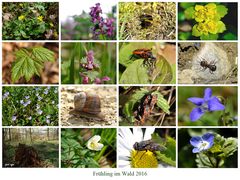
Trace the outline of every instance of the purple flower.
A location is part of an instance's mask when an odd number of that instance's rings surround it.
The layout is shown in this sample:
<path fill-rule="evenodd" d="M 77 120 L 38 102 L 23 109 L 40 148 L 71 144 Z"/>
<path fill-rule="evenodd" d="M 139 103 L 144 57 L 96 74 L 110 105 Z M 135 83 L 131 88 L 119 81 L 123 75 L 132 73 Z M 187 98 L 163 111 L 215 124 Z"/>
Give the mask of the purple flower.
<path fill-rule="evenodd" d="M 105 82 L 103 81 L 108 81 L 111 79 L 107 76 L 105 76 L 101 79 L 99 78 L 95 78 L 94 82 L 96 83 L 94 84 L 101 84 Z"/>
<path fill-rule="evenodd" d="M 214 143 L 214 135 L 210 133 L 207 133 L 205 134 L 201 137 L 198 136 L 194 137 L 193 136 L 190 140 L 191 145 L 195 148 L 191 151 L 194 153 L 197 153 L 203 151 L 204 151 L 212 147 Z"/>
<path fill-rule="evenodd" d="M 29 96 L 25 96 L 25 99 L 29 99 Z"/>
<path fill-rule="evenodd" d="M 9 92 L 5 92 L 3 96 L 3 100 L 7 98 L 9 96 Z"/>
<path fill-rule="evenodd" d="M 205 112 L 210 111 L 208 112 L 223 110 L 225 109 L 225 107 L 219 100 L 216 96 L 212 96 L 212 89 L 210 88 L 206 88 L 204 92 L 204 97 L 202 98 L 194 97 L 188 98 L 188 102 L 189 101 L 196 105 L 197 107 L 192 110 L 190 114 L 190 119 L 191 121 L 195 121 L 199 119 Z"/>
<path fill-rule="evenodd" d="M 102 13 L 102 10 L 100 6 L 100 3 L 96 3 L 95 6 L 91 7 L 90 10 L 91 10 L 89 14 L 92 18 L 93 19 L 91 19 L 93 23 L 97 23 L 96 22 L 101 20 L 100 14 Z"/>
<path fill-rule="evenodd" d="M 101 84 L 102 82 L 100 78 L 95 78 L 95 82 L 94 80 L 95 84 Z"/>
<path fill-rule="evenodd" d="M 49 124 L 50 122 L 50 120 L 48 119 L 46 119 L 46 123 Z"/>
<path fill-rule="evenodd" d="M 107 18 L 104 24 L 106 29 L 106 33 L 110 38 L 113 34 L 114 28 L 114 19 L 112 18 Z"/>
<path fill-rule="evenodd" d="M 88 76 L 84 76 L 83 79 L 82 83 L 84 84 L 88 84 L 89 80 L 89 77 Z"/>
<path fill-rule="evenodd" d="M 38 109 L 37 112 L 40 116 L 43 112 L 41 109 Z"/>
<path fill-rule="evenodd" d="M 102 81 L 107 81 L 111 80 L 110 77 L 106 76 L 105 75 L 102 79 Z"/>
<path fill-rule="evenodd" d="M 12 121 L 16 121 L 17 117 L 18 116 L 12 116 Z"/>

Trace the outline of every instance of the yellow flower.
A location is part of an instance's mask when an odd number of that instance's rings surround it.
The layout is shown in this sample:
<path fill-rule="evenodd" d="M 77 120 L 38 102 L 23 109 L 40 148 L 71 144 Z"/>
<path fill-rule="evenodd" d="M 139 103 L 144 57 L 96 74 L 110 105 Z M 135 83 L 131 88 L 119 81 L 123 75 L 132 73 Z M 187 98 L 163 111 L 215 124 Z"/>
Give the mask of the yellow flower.
<path fill-rule="evenodd" d="M 194 16 L 196 21 L 198 22 L 202 22 L 215 19 L 216 15 L 217 15 L 216 4 L 212 3 L 210 3 L 204 6 L 200 5 L 196 5 L 195 7 L 195 11 Z"/>
<path fill-rule="evenodd" d="M 22 21 L 23 19 L 24 21 L 25 17 L 26 16 L 22 15 L 18 17 L 18 20 Z"/>
<path fill-rule="evenodd" d="M 52 28 L 54 25 L 53 23 L 49 23 L 49 24 Z"/>
<path fill-rule="evenodd" d="M 41 23 L 43 20 L 43 16 L 38 16 L 37 18 Z"/>
<path fill-rule="evenodd" d="M 23 4 L 21 3 L 18 5 L 21 7 L 23 7 Z"/>
<path fill-rule="evenodd" d="M 146 151 L 140 151 L 132 150 L 131 153 L 131 167 L 136 168 L 157 168 L 158 166 L 158 161 L 155 154 L 152 152 L 148 150 Z"/>

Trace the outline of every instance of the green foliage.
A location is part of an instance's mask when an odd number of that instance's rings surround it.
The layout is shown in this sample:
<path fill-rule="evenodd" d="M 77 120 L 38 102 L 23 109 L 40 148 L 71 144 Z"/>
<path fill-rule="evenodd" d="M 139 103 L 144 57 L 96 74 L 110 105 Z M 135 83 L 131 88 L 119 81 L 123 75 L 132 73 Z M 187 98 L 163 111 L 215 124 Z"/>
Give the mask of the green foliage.
<path fill-rule="evenodd" d="M 175 83 L 175 81 L 172 81 L 174 77 L 173 74 L 173 69 L 174 69 L 165 58 L 161 56 L 157 57 L 157 60 L 155 64 L 155 68 L 149 67 L 145 65 L 143 65 L 144 60 L 142 59 L 135 59 L 137 60 L 130 59 L 131 56 L 133 51 L 137 49 L 146 48 L 153 49 L 155 43 L 144 43 L 127 43 L 129 44 L 124 44 L 120 47 L 119 54 L 119 62 L 122 67 L 120 70 L 123 71 L 121 75 L 119 80 L 120 84 L 150 84 L 148 83 L 155 84 L 164 84 Z M 153 50 L 153 54 L 154 54 L 154 50 Z"/>
<path fill-rule="evenodd" d="M 69 168 L 96 168 L 101 167 L 100 161 L 100 158 L 110 158 L 114 161 L 111 167 L 115 167 L 115 161 L 117 160 L 110 156 L 116 156 L 116 129 L 112 129 L 108 128 L 109 129 L 90 129 L 89 128 L 88 133 L 86 133 L 86 129 L 64 129 L 62 130 L 61 139 L 61 145 L 62 149 L 61 154 L 61 163 L 62 167 Z M 88 149 L 86 145 L 87 141 L 86 138 L 86 134 L 89 134 L 88 135 L 87 139 L 88 139 L 95 135 L 100 135 L 101 137 L 100 144 L 101 142 L 104 146 L 101 151 L 95 151 Z M 85 131 L 84 133 L 81 131 Z"/>
<path fill-rule="evenodd" d="M 2 122 L 4 126 L 44 126 L 42 125 L 54 126 L 58 125 L 58 87 L 3 87 L 3 99 L 2 104 L 3 108 L 2 110 L 3 118 Z M 13 117 L 17 117 L 14 121 Z"/>
<path fill-rule="evenodd" d="M 58 3 L 54 2 L 3 2 L 2 8 L 3 10 L 3 22 L 2 35 L 4 40 L 37 40 L 42 39 L 40 40 L 51 39 L 58 39 Z"/>
<path fill-rule="evenodd" d="M 222 136 L 218 134 L 215 134 L 214 145 L 208 150 L 197 154 L 196 161 L 198 167 L 208 167 L 216 168 L 224 166 L 225 161 L 228 157 L 233 155 L 237 150 L 238 147 L 237 138 L 229 137 L 230 138 L 225 138 Z"/>
<path fill-rule="evenodd" d="M 44 64 L 44 62 L 51 61 L 49 62 L 54 62 L 54 52 L 42 47 L 35 47 L 31 48 L 23 48 L 17 51 L 15 55 L 16 55 L 16 60 L 13 64 L 12 69 L 12 81 L 13 83 L 20 79 L 20 78 L 24 76 L 27 82 L 28 81 L 35 75 L 35 74 L 39 76 L 40 76 L 40 72 L 42 71 Z"/>
<path fill-rule="evenodd" d="M 169 136 L 166 137 L 165 141 L 159 136 L 157 134 L 153 134 L 152 136 L 152 140 L 153 138 L 154 142 L 158 142 L 160 145 L 164 147 L 164 150 L 162 151 L 156 151 L 157 158 L 159 161 L 167 164 L 174 167 L 176 166 L 176 140 L 173 138 Z"/>
<path fill-rule="evenodd" d="M 131 119 L 134 117 L 133 111 L 135 104 L 140 103 L 140 102 L 144 95 L 149 94 L 150 92 L 147 90 L 143 88 L 141 88 L 141 89 L 137 91 L 133 94 L 128 102 L 124 105 L 123 112 L 125 115 L 127 117 Z M 169 114 L 170 113 L 169 109 L 170 107 L 166 99 L 165 100 L 163 96 L 160 92 L 156 91 L 151 92 L 151 94 L 157 94 L 157 106 L 162 109 L 165 113 Z"/>

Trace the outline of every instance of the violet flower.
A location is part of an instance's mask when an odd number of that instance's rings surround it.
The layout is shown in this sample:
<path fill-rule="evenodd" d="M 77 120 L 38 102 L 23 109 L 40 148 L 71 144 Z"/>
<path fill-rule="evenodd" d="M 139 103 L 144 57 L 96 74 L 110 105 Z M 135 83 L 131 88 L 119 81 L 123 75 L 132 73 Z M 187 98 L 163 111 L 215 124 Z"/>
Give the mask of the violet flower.
<path fill-rule="evenodd" d="M 190 114 L 190 119 L 191 121 L 195 121 L 199 119 L 204 113 L 209 112 L 223 110 L 225 109 L 225 107 L 216 96 L 212 96 L 212 89 L 210 88 L 206 88 L 204 92 L 204 97 L 202 98 L 194 97 L 188 98 L 188 102 L 189 101 L 196 105 L 197 107 L 192 110 Z"/>

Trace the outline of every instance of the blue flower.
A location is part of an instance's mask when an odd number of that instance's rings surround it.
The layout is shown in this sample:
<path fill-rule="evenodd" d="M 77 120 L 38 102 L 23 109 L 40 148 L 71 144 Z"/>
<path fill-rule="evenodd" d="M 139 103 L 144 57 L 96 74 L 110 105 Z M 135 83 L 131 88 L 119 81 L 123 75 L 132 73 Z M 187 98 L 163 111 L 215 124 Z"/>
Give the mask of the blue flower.
<path fill-rule="evenodd" d="M 17 117 L 18 116 L 12 116 L 12 121 L 16 121 Z"/>
<path fill-rule="evenodd" d="M 203 151 L 204 151 L 212 147 L 214 143 L 214 135 L 210 133 L 208 133 L 204 134 L 202 137 L 196 136 L 197 137 L 192 137 L 190 140 L 191 145 L 195 147 L 194 148 L 192 151 L 193 153 L 197 153 Z"/>
<path fill-rule="evenodd" d="M 204 97 L 202 98 L 194 97 L 188 98 L 188 102 L 189 101 L 196 105 L 197 107 L 192 110 L 190 114 L 190 119 L 191 121 L 195 121 L 199 119 L 205 112 L 210 111 L 208 112 L 223 110 L 225 109 L 225 107 L 219 100 L 216 96 L 212 96 L 212 89 L 210 88 L 206 88 L 204 92 Z"/>
<path fill-rule="evenodd" d="M 8 97 L 10 93 L 9 92 L 5 92 L 3 96 L 3 100 L 7 98 Z"/>

